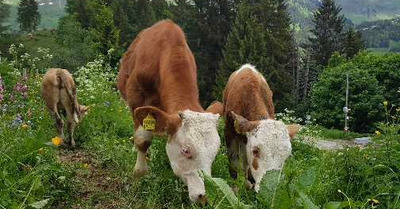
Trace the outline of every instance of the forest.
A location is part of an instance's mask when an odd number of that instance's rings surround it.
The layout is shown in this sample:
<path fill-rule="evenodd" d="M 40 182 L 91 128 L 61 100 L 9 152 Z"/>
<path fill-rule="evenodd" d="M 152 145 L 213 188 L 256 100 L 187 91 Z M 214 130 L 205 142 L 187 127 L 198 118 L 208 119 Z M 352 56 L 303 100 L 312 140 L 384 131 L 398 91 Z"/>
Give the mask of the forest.
<path fill-rule="evenodd" d="M 396 2 L 389 1 L 391 9 L 379 7 L 371 3 L 359 10 L 352 3 L 332 0 L 311 1 L 259 0 L 78 0 L 54 1 L 54 6 L 45 13 L 41 5 L 50 5 L 50 1 L 21 0 L 17 1 L 0 0 L 0 208 L 325 208 L 400 208 L 400 53 L 399 19 L 381 19 L 371 14 L 372 21 L 358 24 L 365 14 L 387 11 L 390 15 L 398 10 Z M 212 167 L 212 176 L 204 176 L 208 201 L 206 206 L 189 201 L 187 187 L 172 171 L 165 148 L 167 136 L 155 136 L 149 157 L 150 173 L 138 181 L 132 176 L 136 158 L 136 150 L 132 142 L 134 133 L 130 109 L 122 99 L 116 84 L 121 58 L 135 38 L 141 31 L 164 19 L 170 19 L 182 28 L 197 64 L 197 80 L 201 105 L 205 108 L 215 100 L 222 101 L 223 91 L 230 75 L 244 64 L 251 63 L 264 76 L 272 90 L 277 120 L 301 125 L 300 132 L 291 140 L 292 152 L 282 170 L 266 172 L 259 192 L 247 189 L 244 170 L 235 181 L 229 176 L 227 151 L 224 138 L 224 117 L 220 119 L 218 130 L 221 140 L 221 146 Z M 43 75 L 50 68 L 63 68 L 72 73 L 76 83 L 79 102 L 91 108 L 88 114 L 78 125 L 75 132 L 77 149 L 63 148 L 52 118 L 41 97 L 41 83 Z M 352 22 L 348 16 L 360 18 Z M 358 12 L 347 16 L 350 10 Z M 13 13 L 16 19 L 10 20 Z"/>

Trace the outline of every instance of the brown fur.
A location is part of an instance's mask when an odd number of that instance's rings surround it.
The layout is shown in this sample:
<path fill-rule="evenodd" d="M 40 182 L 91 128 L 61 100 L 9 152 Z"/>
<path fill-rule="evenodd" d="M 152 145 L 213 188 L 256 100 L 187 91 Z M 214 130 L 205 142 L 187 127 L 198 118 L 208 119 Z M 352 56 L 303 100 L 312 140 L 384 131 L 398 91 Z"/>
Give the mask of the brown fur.
<path fill-rule="evenodd" d="M 75 143 L 73 135 L 76 124 L 81 117 L 86 113 L 87 107 L 80 105 L 77 100 L 76 90 L 76 86 L 72 76 L 67 70 L 63 69 L 49 69 L 44 76 L 42 82 L 42 97 L 48 109 L 55 119 L 58 133 L 64 139 L 64 122 L 59 113 L 59 110 L 64 110 L 66 114 L 67 120 L 67 128 L 69 132 L 70 136 L 70 140 L 71 146 L 75 147 Z"/>
<path fill-rule="evenodd" d="M 228 156 L 230 163 L 230 172 L 232 177 L 236 178 L 239 165 L 234 163 L 239 159 L 239 149 L 244 149 L 248 139 L 242 133 L 250 131 L 258 125 L 258 120 L 267 119 L 274 119 L 275 115 L 273 102 L 272 98 L 273 94 L 268 84 L 264 80 L 261 74 L 255 72 L 249 69 L 244 69 L 231 75 L 225 88 L 223 98 L 225 121 L 225 138 L 228 149 Z M 242 159 L 243 164 L 241 167 L 245 168 L 246 159 Z M 253 162 L 254 168 L 258 167 L 258 162 Z M 237 120 L 236 127 L 235 126 L 235 120 Z M 241 121 L 247 121 L 242 123 Z M 252 121 L 249 124 L 248 121 Z"/>
<path fill-rule="evenodd" d="M 181 125 L 181 119 L 179 116 L 179 111 L 188 110 L 199 112 L 205 112 L 200 104 L 199 99 L 197 81 L 197 69 L 194 57 L 186 41 L 185 35 L 179 26 L 169 20 L 163 20 L 140 32 L 128 49 L 122 58 L 118 76 L 118 88 L 122 97 L 127 103 L 131 110 L 134 121 L 135 130 L 137 130 L 147 115 L 150 114 L 156 119 L 156 126 L 154 132 L 158 134 L 167 134 L 172 137 Z M 143 160 L 143 156 L 148 153 L 147 149 L 151 145 L 152 133 L 143 134 L 142 131 L 136 131 L 134 142 L 139 151 L 134 174 L 137 178 L 147 173 L 147 165 Z M 173 141 L 173 137 L 169 138 Z"/>

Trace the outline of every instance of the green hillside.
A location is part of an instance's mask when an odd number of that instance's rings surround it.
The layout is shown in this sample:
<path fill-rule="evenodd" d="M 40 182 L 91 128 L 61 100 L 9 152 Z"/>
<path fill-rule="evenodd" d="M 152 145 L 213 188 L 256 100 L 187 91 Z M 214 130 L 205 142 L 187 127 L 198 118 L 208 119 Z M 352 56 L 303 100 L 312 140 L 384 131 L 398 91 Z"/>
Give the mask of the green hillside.
<path fill-rule="evenodd" d="M 39 6 L 39 11 L 41 15 L 41 21 L 39 27 L 40 28 L 44 28 L 48 29 L 51 28 L 55 28 L 57 27 L 58 19 L 65 15 L 66 15 L 64 9 L 66 2 L 66 0 L 38 0 Z M 17 21 L 17 10 L 20 0 L 6 0 L 5 2 L 11 6 L 10 12 L 10 16 L 5 24 L 10 26 L 12 30 L 19 30 L 19 25 Z"/>
<path fill-rule="evenodd" d="M 343 7 L 343 12 L 347 18 L 351 19 L 353 23 L 358 24 L 367 21 L 374 21 L 379 20 L 390 19 L 400 17 L 400 1 L 398 0 L 340 0 L 336 1 Z"/>

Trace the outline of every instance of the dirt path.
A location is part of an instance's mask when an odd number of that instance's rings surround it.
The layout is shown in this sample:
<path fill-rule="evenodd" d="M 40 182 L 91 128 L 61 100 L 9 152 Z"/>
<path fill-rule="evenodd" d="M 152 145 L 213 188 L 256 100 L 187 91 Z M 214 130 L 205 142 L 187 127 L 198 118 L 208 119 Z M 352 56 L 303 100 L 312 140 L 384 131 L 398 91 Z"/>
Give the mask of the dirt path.
<path fill-rule="evenodd" d="M 62 203 L 71 208 L 85 208 L 89 207 L 98 208 L 120 208 L 125 203 L 121 196 L 123 185 L 121 181 L 109 168 L 105 168 L 97 161 L 97 157 L 93 154 L 82 149 L 77 150 L 59 150 L 59 160 L 64 166 L 73 170 L 72 188 L 73 198 L 70 203 Z"/>
<path fill-rule="evenodd" d="M 347 147 L 357 147 L 361 148 L 365 147 L 368 143 L 360 143 L 359 141 L 353 140 L 329 140 L 319 139 L 307 136 L 304 138 L 304 142 L 308 144 L 310 144 L 322 150 L 339 150 L 343 149 Z"/>

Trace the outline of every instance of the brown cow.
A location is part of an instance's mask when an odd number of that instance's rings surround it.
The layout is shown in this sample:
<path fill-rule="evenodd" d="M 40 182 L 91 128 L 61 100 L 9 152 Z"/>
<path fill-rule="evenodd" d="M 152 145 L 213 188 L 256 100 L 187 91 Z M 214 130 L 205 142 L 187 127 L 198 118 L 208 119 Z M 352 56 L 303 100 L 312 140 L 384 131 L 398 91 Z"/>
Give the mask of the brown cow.
<path fill-rule="evenodd" d="M 55 118 L 57 130 L 59 135 L 64 139 L 64 122 L 59 113 L 59 110 L 64 110 L 67 118 L 67 127 L 69 134 L 69 142 L 72 147 L 75 147 L 74 132 L 75 126 L 84 115 L 86 115 L 88 109 L 86 106 L 80 105 L 77 100 L 76 87 L 75 83 L 71 74 L 67 70 L 63 69 L 49 69 L 44 76 L 42 82 L 42 97 L 48 109 L 53 117 Z"/>
<path fill-rule="evenodd" d="M 152 133 L 167 134 L 169 138 L 166 147 L 171 166 L 175 174 L 181 178 L 188 187 L 190 200 L 195 201 L 205 201 L 205 189 L 203 180 L 199 174 L 202 169 L 206 174 L 211 175 L 211 166 L 220 146 L 220 140 L 217 129 L 219 115 L 205 112 L 199 102 L 196 71 L 197 71 L 194 57 L 186 42 L 185 36 L 180 27 L 168 20 L 164 20 L 142 31 L 130 46 L 122 59 L 118 77 L 118 87 L 120 92 L 130 108 L 134 118 L 134 124 L 135 130 L 134 143 L 137 149 L 137 158 L 134 171 L 134 177 L 140 177 L 148 173 L 148 166 L 146 160 L 146 156 L 152 140 Z M 143 127 L 143 119 L 149 115 L 153 116 L 156 121 L 156 126 L 153 132 L 146 131 Z"/>
<path fill-rule="evenodd" d="M 224 114 L 226 117 L 225 138 L 228 149 L 228 156 L 230 164 L 230 173 L 232 178 L 236 179 L 238 170 L 245 171 L 249 187 L 253 187 L 258 193 L 260 182 L 267 171 L 272 170 L 281 169 L 286 159 L 291 154 L 291 146 L 290 139 L 298 130 L 298 125 L 285 126 L 282 122 L 274 120 L 274 108 L 272 98 L 272 93 L 265 79 L 253 66 L 246 64 L 231 75 L 224 91 L 223 101 L 224 105 Z"/>

